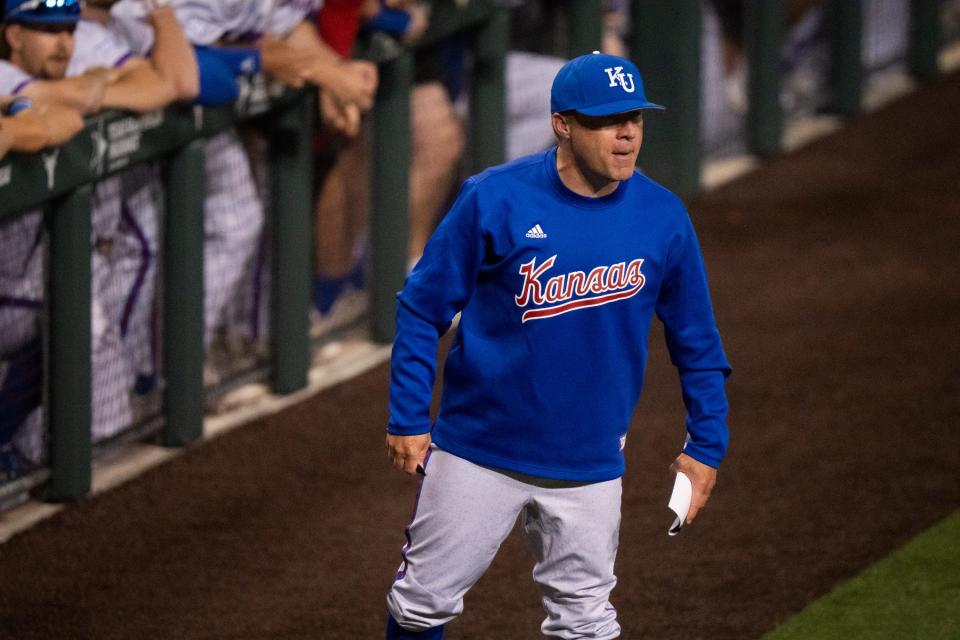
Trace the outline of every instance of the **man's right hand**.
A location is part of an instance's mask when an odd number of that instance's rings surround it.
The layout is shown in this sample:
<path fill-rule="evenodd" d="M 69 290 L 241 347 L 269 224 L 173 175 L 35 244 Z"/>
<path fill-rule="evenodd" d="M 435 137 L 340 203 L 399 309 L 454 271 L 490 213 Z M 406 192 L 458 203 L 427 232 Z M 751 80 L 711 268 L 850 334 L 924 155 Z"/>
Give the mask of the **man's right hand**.
<path fill-rule="evenodd" d="M 394 467 L 409 474 L 413 475 L 417 473 L 417 467 L 423 465 L 431 442 L 431 437 L 430 433 L 410 436 L 400 436 L 387 434 L 386 439 L 387 456 L 392 462 Z"/>

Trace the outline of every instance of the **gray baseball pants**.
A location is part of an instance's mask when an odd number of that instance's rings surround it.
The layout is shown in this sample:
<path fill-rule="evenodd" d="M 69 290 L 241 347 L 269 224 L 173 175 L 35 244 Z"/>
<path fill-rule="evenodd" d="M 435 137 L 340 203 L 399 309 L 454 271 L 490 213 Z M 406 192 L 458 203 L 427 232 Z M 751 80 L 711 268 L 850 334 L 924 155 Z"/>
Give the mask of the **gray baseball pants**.
<path fill-rule="evenodd" d="M 587 484 L 560 483 L 522 478 L 477 465 L 434 447 L 428 460 L 413 520 L 407 531 L 407 544 L 403 550 L 403 561 L 387 597 L 388 610 L 400 625 L 412 631 L 421 631 L 447 623 L 463 611 L 463 597 L 487 569 L 520 514 L 527 539 L 535 560 L 533 577 L 542 594 L 542 603 L 547 615 L 540 628 L 546 637 L 566 639 L 612 639 L 620 636 L 615 610 L 607 598 L 617 581 L 613 571 L 618 544 L 621 497 L 621 479 Z"/>

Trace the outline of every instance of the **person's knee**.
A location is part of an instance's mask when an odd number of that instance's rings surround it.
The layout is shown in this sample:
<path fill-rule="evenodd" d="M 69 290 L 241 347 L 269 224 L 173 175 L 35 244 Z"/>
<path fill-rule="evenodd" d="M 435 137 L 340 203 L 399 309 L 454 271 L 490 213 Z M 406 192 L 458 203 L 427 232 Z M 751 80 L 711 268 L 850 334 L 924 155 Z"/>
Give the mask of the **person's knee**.
<path fill-rule="evenodd" d="M 428 163 L 432 166 L 447 168 L 458 162 L 465 148 L 465 136 L 462 125 L 451 104 L 444 88 L 438 83 L 428 83 L 417 87 L 413 92 L 411 108 L 414 163 Z"/>

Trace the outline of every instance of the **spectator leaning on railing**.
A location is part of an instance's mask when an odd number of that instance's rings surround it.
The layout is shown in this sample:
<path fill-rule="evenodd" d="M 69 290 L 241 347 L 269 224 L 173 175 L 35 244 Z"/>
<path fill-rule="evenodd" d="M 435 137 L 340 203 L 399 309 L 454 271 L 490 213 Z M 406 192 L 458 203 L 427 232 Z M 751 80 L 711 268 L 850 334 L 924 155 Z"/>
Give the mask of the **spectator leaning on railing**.
<path fill-rule="evenodd" d="M 124 72 L 124 80 L 114 87 L 112 99 L 134 111 L 147 111 L 166 106 L 174 101 L 192 101 L 198 93 L 198 72 L 192 49 L 185 37 L 172 9 L 154 0 L 142 2 L 148 11 L 148 24 L 154 36 L 152 48 L 141 51 L 109 17 L 109 2 L 96 1 L 84 7 L 77 31 L 75 51 L 68 69 L 68 76 L 79 75 L 98 67 L 115 68 Z M 156 388 L 156 354 L 152 319 L 154 304 L 159 194 L 161 190 L 158 165 L 152 163 L 137 165 L 119 175 L 121 191 L 119 222 L 110 251 L 112 293 L 105 297 L 121 296 L 122 306 L 120 310 L 119 330 L 130 373 L 134 378 L 134 397 L 145 396 Z"/>
<path fill-rule="evenodd" d="M 0 61 L 0 91 L 38 101 L 65 105 L 89 114 L 106 107 L 150 112 L 178 98 L 190 98 L 189 80 L 181 85 L 170 80 L 197 74 L 189 46 L 162 47 L 152 59 L 133 57 L 115 41 L 113 34 L 96 23 L 80 20 L 80 3 L 76 0 L 5 0 L 3 39 L 6 60 Z M 129 425 L 132 418 L 130 398 L 135 376 L 153 376 L 153 357 L 148 349 L 129 349 L 124 345 L 149 345 L 157 211 L 150 171 L 142 168 L 103 180 L 95 184 L 91 206 L 92 248 L 92 327 L 93 433 L 96 439 L 106 437 Z M 42 269 L 37 269 L 28 276 L 40 280 L 28 286 L 42 295 Z M 38 217 L 35 228 L 20 230 L 42 241 Z M 161 18 L 159 24 L 175 28 L 175 22 Z M 178 30 L 164 35 L 167 40 L 178 37 Z"/>
<path fill-rule="evenodd" d="M 352 132 L 359 126 L 360 114 L 371 106 L 376 85 L 376 67 L 366 62 L 342 62 L 321 42 L 308 18 L 320 4 L 311 0 L 173 0 L 173 6 L 188 38 L 196 47 L 201 73 L 200 100 L 209 105 L 236 97 L 235 75 L 259 71 L 289 86 L 298 88 L 309 82 L 321 88 L 320 105 L 323 118 L 341 131 Z M 263 223 L 262 203 L 256 192 L 249 158 L 235 130 L 210 138 L 205 149 L 207 192 L 205 207 L 206 235 L 206 328 L 205 335 L 208 348 L 218 328 L 226 324 L 225 312 L 237 296 L 254 259 Z M 130 0 L 125 0 L 111 8 L 112 18 L 134 31 L 144 15 L 142 7 Z M 254 264 L 254 292 L 259 292 L 259 265 Z M 214 381 L 219 373 L 209 366 L 206 371 L 208 383 Z M 254 320 L 249 332 L 255 337 L 259 328 Z M 262 166 L 259 157 L 254 159 L 254 166 Z M 148 32 L 139 39 L 149 41 Z M 259 304 L 253 303 L 255 315 Z"/>
<path fill-rule="evenodd" d="M 49 146 L 62 145 L 83 129 L 83 119 L 79 111 L 65 106 L 48 103 L 35 104 L 32 100 L 21 98 L 0 98 L 0 160 L 10 151 L 17 152 L 37 152 Z"/>
<path fill-rule="evenodd" d="M 321 88 L 321 103 L 325 119 L 338 129 L 355 133 L 361 113 L 372 107 L 377 81 L 377 66 L 365 61 L 341 60 L 332 49 L 321 40 L 310 20 L 311 15 L 322 6 L 320 0 L 170 0 L 189 40 L 195 45 L 203 47 L 246 47 L 257 52 L 256 68 L 247 70 L 259 70 L 288 86 L 297 88 L 309 83 Z M 142 19 L 145 11 L 132 0 L 124 0 L 111 10 L 114 16 L 125 21 Z"/>

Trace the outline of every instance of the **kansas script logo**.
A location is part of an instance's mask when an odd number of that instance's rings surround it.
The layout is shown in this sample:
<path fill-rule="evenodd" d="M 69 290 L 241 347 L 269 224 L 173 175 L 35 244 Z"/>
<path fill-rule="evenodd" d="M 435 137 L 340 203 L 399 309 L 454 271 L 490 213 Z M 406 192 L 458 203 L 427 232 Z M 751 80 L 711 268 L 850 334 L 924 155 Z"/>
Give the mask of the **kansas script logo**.
<path fill-rule="evenodd" d="M 537 266 L 535 257 L 520 266 L 519 273 L 524 277 L 520 294 L 514 297 L 518 307 L 536 306 L 522 312 L 522 322 L 552 317 L 573 311 L 602 305 L 629 298 L 637 294 L 646 282 L 641 270 L 644 259 L 635 259 L 628 263 L 621 262 L 608 266 L 597 266 L 588 273 L 575 271 L 546 278 L 545 274 L 556 262 L 557 255 L 553 255 Z"/>

